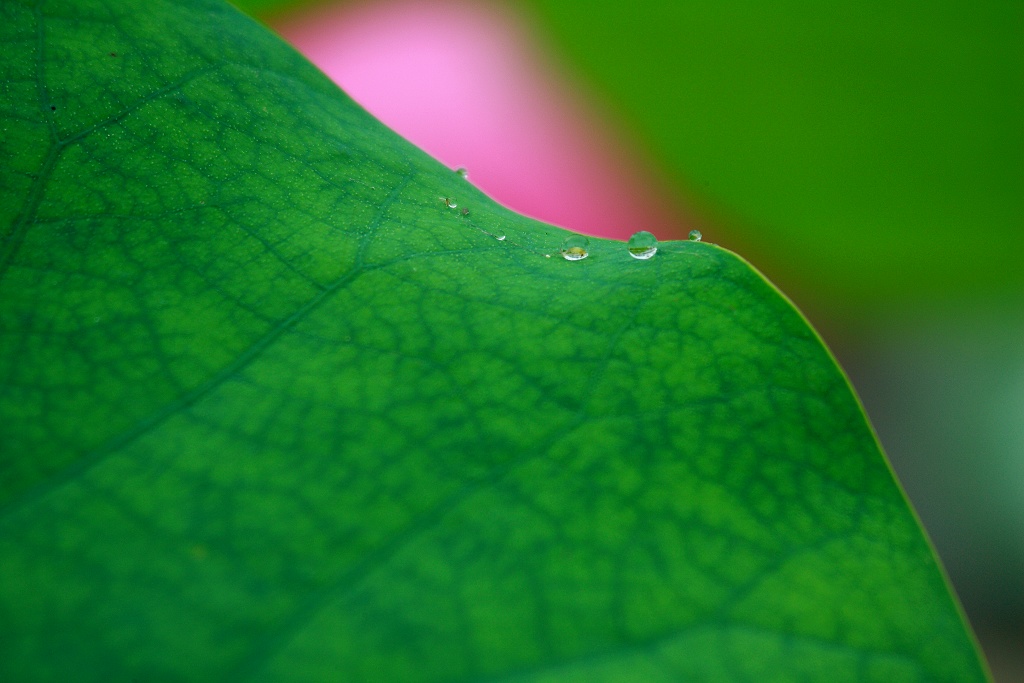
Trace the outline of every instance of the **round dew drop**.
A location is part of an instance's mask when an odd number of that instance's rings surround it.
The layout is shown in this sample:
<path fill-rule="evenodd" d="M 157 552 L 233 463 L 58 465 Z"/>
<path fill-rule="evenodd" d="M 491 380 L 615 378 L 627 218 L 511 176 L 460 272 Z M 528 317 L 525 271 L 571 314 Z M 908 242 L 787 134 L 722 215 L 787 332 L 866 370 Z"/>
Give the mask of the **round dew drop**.
<path fill-rule="evenodd" d="M 697 242 L 701 241 L 702 237 L 702 233 L 698 230 L 691 230 L 689 233 L 689 240 L 692 241 Z"/>
<path fill-rule="evenodd" d="M 464 179 L 468 180 L 469 176 L 468 171 L 465 167 L 458 167 L 455 171 L 456 175 Z"/>
<path fill-rule="evenodd" d="M 588 251 L 589 241 L 587 237 L 580 235 L 571 235 L 562 242 L 560 250 L 563 257 L 567 260 L 572 261 L 576 261 L 584 259 L 588 256 Z"/>
<path fill-rule="evenodd" d="M 647 231 L 640 231 L 633 234 L 628 241 L 626 246 L 629 253 L 634 259 L 645 260 L 652 258 L 657 253 L 657 239 L 653 234 Z"/>

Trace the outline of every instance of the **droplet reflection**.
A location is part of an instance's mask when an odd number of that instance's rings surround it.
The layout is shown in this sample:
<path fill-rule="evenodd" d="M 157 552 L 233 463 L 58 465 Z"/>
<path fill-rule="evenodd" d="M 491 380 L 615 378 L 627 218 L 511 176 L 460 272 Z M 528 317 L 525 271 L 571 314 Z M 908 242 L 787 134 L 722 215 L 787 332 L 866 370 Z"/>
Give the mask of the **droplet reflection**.
<path fill-rule="evenodd" d="M 658 250 L 656 237 L 651 233 L 647 231 L 640 231 L 633 234 L 627 242 L 627 249 L 629 253 L 634 259 L 645 260 L 652 258 Z"/>
<path fill-rule="evenodd" d="M 569 235 L 562 243 L 560 250 L 563 257 L 567 260 L 572 261 L 576 261 L 584 259 L 588 256 L 589 239 L 581 235 Z"/>

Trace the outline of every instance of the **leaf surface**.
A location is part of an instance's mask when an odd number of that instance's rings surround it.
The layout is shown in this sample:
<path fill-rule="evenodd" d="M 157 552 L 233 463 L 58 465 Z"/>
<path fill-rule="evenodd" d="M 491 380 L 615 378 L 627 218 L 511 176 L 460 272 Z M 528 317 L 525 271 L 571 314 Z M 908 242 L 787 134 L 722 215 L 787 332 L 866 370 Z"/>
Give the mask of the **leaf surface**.
<path fill-rule="evenodd" d="M 589 258 L 571 263 L 557 254 L 565 232 L 510 213 L 380 125 L 287 47 L 227 5 L 199 0 L 131 5 L 83 1 L 0 4 L 0 32 L 9 52 L 1 63 L 0 317 L 0 678 L 7 680 L 561 681 L 566 680 L 984 680 L 976 652 L 930 551 L 841 372 L 806 322 L 775 289 L 739 257 L 708 243 L 667 243 L 647 261 L 633 260 L 621 243 L 592 239 Z"/>

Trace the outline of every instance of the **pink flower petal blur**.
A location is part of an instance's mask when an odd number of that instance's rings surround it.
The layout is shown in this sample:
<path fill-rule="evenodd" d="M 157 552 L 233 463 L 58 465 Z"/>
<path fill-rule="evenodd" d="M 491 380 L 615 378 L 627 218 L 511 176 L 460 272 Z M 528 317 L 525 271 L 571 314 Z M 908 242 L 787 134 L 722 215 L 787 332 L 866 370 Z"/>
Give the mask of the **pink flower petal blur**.
<path fill-rule="evenodd" d="M 627 151 L 631 147 L 615 137 L 613 130 L 537 49 L 524 24 L 502 6 L 461 1 L 423 2 L 404 1 L 319 7 L 277 23 L 274 27 L 349 94 L 384 123 L 450 167 L 466 166 L 471 182 L 499 202 L 519 212 L 584 233 L 623 239 L 638 230 L 648 230 L 665 239 L 680 236 L 689 227 L 650 165 Z"/>

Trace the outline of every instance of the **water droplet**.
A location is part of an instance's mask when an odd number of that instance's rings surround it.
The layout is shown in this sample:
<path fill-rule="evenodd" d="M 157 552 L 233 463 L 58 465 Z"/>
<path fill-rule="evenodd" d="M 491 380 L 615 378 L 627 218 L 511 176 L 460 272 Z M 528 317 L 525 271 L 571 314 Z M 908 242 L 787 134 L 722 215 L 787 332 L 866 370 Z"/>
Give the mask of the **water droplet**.
<path fill-rule="evenodd" d="M 504 234 L 500 234 L 498 235 L 494 235 L 495 239 L 499 241 L 503 241 L 507 238 Z"/>
<path fill-rule="evenodd" d="M 461 209 L 461 213 L 463 216 L 467 216 L 469 215 L 469 211 L 467 207 L 466 209 L 465 207 Z"/>
<path fill-rule="evenodd" d="M 580 235 L 569 235 L 562 243 L 560 250 L 562 255 L 566 260 L 573 261 L 582 260 L 588 256 L 588 251 L 589 241 L 587 237 Z"/>
<path fill-rule="evenodd" d="M 468 171 L 465 167 L 458 167 L 455 171 L 456 175 L 464 179 L 468 180 L 469 176 Z"/>
<path fill-rule="evenodd" d="M 691 230 L 689 233 L 689 241 L 699 242 L 702 238 L 702 233 L 698 230 Z"/>
<path fill-rule="evenodd" d="M 642 260 L 646 260 L 653 257 L 657 251 L 657 239 L 653 234 L 647 231 L 640 231 L 633 234 L 627 242 L 627 249 L 630 255 L 634 258 Z"/>
<path fill-rule="evenodd" d="M 457 208 L 457 204 L 453 198 L 447 197 L 440 197 L 440 198 L 448 208 L 453 209 Z"/>

